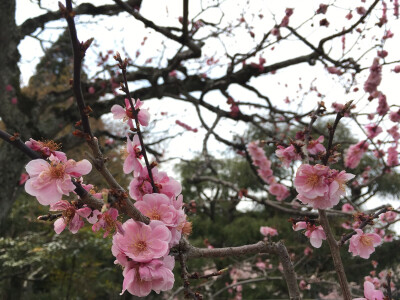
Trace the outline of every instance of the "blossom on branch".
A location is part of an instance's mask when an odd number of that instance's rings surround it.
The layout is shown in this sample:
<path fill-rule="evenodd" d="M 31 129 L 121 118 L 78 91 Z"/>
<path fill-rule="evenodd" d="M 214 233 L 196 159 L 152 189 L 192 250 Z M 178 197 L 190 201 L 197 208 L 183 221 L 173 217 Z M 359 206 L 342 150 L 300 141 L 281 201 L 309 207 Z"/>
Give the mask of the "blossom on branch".
<path fill-rule="evenodd" d="M 65 200 L 61 200 L 49 206 L 51 211 L 62 211 L 62 217 L 58 218 L 54 223 L 54 229 L 57 234 L 60 234 L 66 227 L 68 225 L 69 230 L 74 234 L 78 232 L 78 230 L 84 226 L 84 222 L 82 218 L 87 218 L 91 214 L 92 210 L 88 207 L 85 206 L 81 208 L 77 209 L 75 205 Z"/>
<path fill-rule="evenodd" d="M 147 262 L 153 259 L 160 258 L 164 256 L 168 253 L 169 249 L 168 243 L 170 242 L 171 234 L 168 228 L 160 221 L 151 221 L 149 225 L 129 219 L 122 225 L 123 233 L 117 232 L 113 238 L 113 243 L 118 249 L 118 250 L 129 258 L 137 262 Z"/>
<path fill-rule="evenodd" d="M 87 174 L 91 171 L 92 167 L 91 163 L 85 159 L 78 162 L 71 159 L 69 160 L 61 160 L 51 154 L 49 158 L 50 162 L 42 159 L 31 160 L 26 166 L 26 170 L 30 177 L 25 184 L 25 191 L 29 194 L 36 197 L 40 204 L 44 205 L 55 204 L 56 202 L 61 200 L 62 195 L 67 195 L 75 189 L 75 187 L 71 180 L 72 176 L 76 178 Z"/>
<path fill-rule="evenodd" d="M 347 168 L 351 168 L 353 169 L 357 167 L 360 162 L 363 155 L 368 149 L 369 144 L 365 141 L 361 141 L 355 145 L 351 145 L 348 149 L 346 153 L 345 160 L 345 165 Z"/>
<path fill-rule="evenodd" d="M 364 294 L 365 298 L 356 298 L 352 300 L 383 300 L 384 298 L 383 292 L 379 290 L 375 290 L 375 288 L 374 284 L 368 281 L 365 281 L 364 284 Z"/>
<path fill-rule="evenodd" d="M 350 242 L 349 251 L 353 253 L 353 256 L 359 256 L 362 258 L 368 259 L 369 258 L 371 253 L 375 252 L 375 247 L 379 245 L 381 242 L 381 238 L 378 234 L 372 233 L 370 233 L 364 234 L 362 230 L 360 229 L 354 229 L 357 233 L 350 238 Z"/>
<path fill-rule="evenodd" d="M 167 256 L 162 259 L 154 259 L 148 262 L 141 262 L 129 261 L 125 266 L 123 273 L 124 277 L 122 295 L 126 290 L 133 295 L 140 297 L 145 297 L 153 290 L 157 293 L 172 289 L 174 282 L 174 275 L 172 272 L 175 262 L 173 256 Z"/>
<path fill-rule="evenodd" d="M 139 138 L 137 134 L 132 138 L 134 139 L 130 140 L 128 135 L 127 134 L 126 156 L 123 167 L 123 170 L 125 174 L 130 174 L 128 173 L 134 172 L 135 174 L 139 174 L 143 168 L 142 165 L 139 160 L 143 157 L 142 153 L 140 148 L 139 150 L 139 146 L 141 146 Z"/>
<path fill-rule="evenodd" d="M 128 124 L 131 129 L 134 128 L 132 119 L 134 119 L 134 113 L 129 101 L 126 97 L 125 99 L 125 109 L 121 106 L 116 104 L 112 106 L 111 111 L 113 114 L 113 118 L 116 119 L 121 119 Z M 147 126 L 149 122 L 150 118 L 150 114 L 149 114 L 148 110 L 142 109 L 139 108 L 144 104 L 139 100 L 141 99 L 137 99 L 136 101 L 135 108 L 134 106 L 135 111 L 138 111 L 138 117 L 139 123 L 143 126 Z"/>
<path fill-rule="evenodd" d="M 167 195 L 169 197 L 177 197 L 181 193 L 182 189 L 181 184 L 177 181 L 170 177 L 164 172 L 159 172 L 156 167 L 152 169 L 152 173 L 155 185 L 158 189 L 159 193 Z M 143 168 L 140 173 L 138 177 L 136 177 L 130 182 L 129 189 L 129 195 L 137 201 L 142 201 L 144 194 L 153 194 L 153 191 L 148 172 L 147 168 Z"/>
<path fill-rule="evenodd" d="M 355 175 L 347 173 L 344 171 L 341 172 L 319 164 L 313 166 L 306 164 L 302 164 L 298 170 L 294 182 L 297 192 L 299 193 L 297 197 L 302 203 L 311 205 L 315 209 L 324 209 L 331 208 L 337 204 L 338 204 L 340 197 L 344 195 L 347 181 L 355 177 Z"/>

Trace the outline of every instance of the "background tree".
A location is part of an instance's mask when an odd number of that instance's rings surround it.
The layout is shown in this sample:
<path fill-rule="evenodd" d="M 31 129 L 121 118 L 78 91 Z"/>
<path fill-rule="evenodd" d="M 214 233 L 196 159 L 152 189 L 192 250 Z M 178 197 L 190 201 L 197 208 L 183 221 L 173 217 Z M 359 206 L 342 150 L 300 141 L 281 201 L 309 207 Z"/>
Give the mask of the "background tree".
<path fill-rule="evenodd" d="M 143 37 L 142 49 L 125 49 L 129 58 L 127 77 L 130 84 L 146 81 L 146 85 L 133 88 L 131 96 L 142 100 L 161 99 L 163 103 L 174 99 L 190 105 L 199 117 L 200 132 L 204 138 L 202 151 L 199 157 L 180 167 L 184 186 L 184 195 L 192 212 L 194 224 L 193 245 L 228 246 L 252 243 L 260 239 L 257 228 L 262 225 L 275 226 L 283 237 L 289 236 L 291 231 L 284 219 L 316 215 L 309 209 L 298 210 L 291 201 L 297 194 L 293 182 L 296 165 L 284 170 L 274 154 L 277 145 L 288 146 L 293 143 L 296 133 L 303 133 L 303 140 L 325 136 L 325 149 L 338 151 L 343 157 L 332 168 L 344 170 L 343 150 L 357 142 L 344 127 L 336 132 L 332 147 L 327 144 L 331 133 L 325 122 L 314 122 L 319 118 L 333 123 L 333 117 L 342 110 L 336 102 L 335 95 L 325 94 L 324 80 L 343 86 L 337 94 L 347 100 L 357 99 L 346 122 L 352 133 L 355 126 L 369 136 L 370 150 L 353 173 L 359 175 L 358 184 L 350 185 L 351 193 L 345 201 L 361 211 L 367 201 L 377 195 L 398 197 L 396 164 L 389 164 L 386 157 L 372 156 L 372 151 L 386 150 L 393 142 L 390 135 L 378 142 L 363 126 L 370 122 L 365 117 L 366 113 L 377 112 L 371 117 L 374 124 L 390 127 L 383 121 L 385 116 L 396 122 L 397 105 L 389 105 L 392 96 L 384 81 L 399 72 L 395 48 L 398 2 L 370 1 L 350 6 L 342 0 L 327 4 L 315 2 L 306 16 L 296 12 L 302 7 L 281 9 L 267 16 L 265 8 L 256 1 L 250 1 L 231 19 L 225 11 L 233 2 L 202 2 L 202 7 L 191 6 L 184 0 L 181 7 L 181 16 L 164 25 L 142 13 L 141 1 L 115 1 L 111 4 L 97 5 L 82 2 L 74 10 L 77 16 L 114 16 L 123 12 L 135 19 L 135 26 L 142 24 L 152 30 L 159 41 L 160 58 L 148 51 L 151 37 Z M 78 146 L 84 142 L 73 135 L 74 123 L 80 120 L 68 81 L 71 68 L 71 51 L 65 45 L 65 33 L 48 49 L 27 87 L 21 88 L 20 79 L 18 44 L 28 35 L 41 40 L 39 29 L 62 17 L 57 11 L 48 11 L 17 26 L 15 19 L 15 0 L 0 3 L 1 25 L 8 30 L 0 33 L 0 41 L 4 47 L 0 61 L 0 83 L 5 92 L 0 94 L 2 128 L 11 133 L 18 132 L 22 140 L 44 138 L 62 143 L 64 151 L 83 152 Z M 113 150 L 102 141 L 108 156 L 115 157 L 115 164 L 119 163 L 117 146 L 124 140 L 119 130 L 98 120 L 116 103 L 122 103 L 123 97 L 117 91 L 122 78 L 115 68 L 115 62 L 110 59 L 115 49 L 98 56 L 98 66 L 88 66 L 82 79 L 85 99 L 92 109 L 91 122 L 96 136 L 112 137 L 116 146 Z M 15 236 L 27 234 L 24 229 L 13 231 L 10 221 L 21 218 L 20 204 L 10 216 L 10 208 L 21 190 L 18 182 L 27 158 L 3 141 L 0 150 L 0 162 L 7 167 L 7 172 L 1 172 L 0 213 L 2 232 L 9 237 L 4 240 L 4 261 L 12 261 L 9 256 Z M 273 171 L 279 182 L 288 186 L 291 197 L 282 202 L 277 201 L 257 173 L 246 147 L 253 140 L 264 140 L 266 153 L 272 162 Z M 29 278 L 43 272 L 28 262 L 18 258 L 6 277 L 18 288 Z M 275 87 L 286 82 L 282 78 L 294 72 L 323 74 L 323 78 L 301 84 L 295 93 L 278 91 Z M 309 263 L 304 279 L 308 282 L 317 269 L 319 278 L 333 279 L 328 275 L 333 265 Z M 394 65 L 394 73 L 384 72 L 382 92 L 378 95 L 380 80 L 367 78 L 375 71 L 369 69 L 375 56 L 379 59 L 375 69 L 391 70 Z M 214 284 L 197 287 L 206 290 L 208 296 L 216 296 L 228 279 L 226 274 Z M 196 269 L 203 266 L 219 269 L 235 263 L 217 260 L 212 264 L 200 261 L 189 267 Z M 257 203 L 252 212 L 242 213 L 236 207 L 245 198 Z M 222 159 L 213 158 L 215 140 L 227 146 Z M 244 293 L 256 297 L 264 292 L 263 287 L 252 291 L 246 287 Z M 193 124 L 187 125 L 177 116 L 177 125 L 194 132 Z M 150 128 L 151 145 L 166 139 L 155 135 Z M 333 289 L 319 287 L 309 295 L 317 298 L 317 292 L 327 292 Z M 264 272 L 253 267 L 260 257 L 254 257 L 250 268 L 254 274 Z M 160 161 L 162 150 L 150 148 L 150 152 Z M 361 281 L 359 276 L 364 274 L 348 274 L 348 280 Z M 267 290 L 279 291 L 281 283 L 266 286 Z M 325 244 L 319 253 L 323 258 L 329 252 Z M 38 281 L 45 283 L 49 273 L 44 272 Z M 296 244 L 288 244 L 289 249 L 298 255 Z M 349 214 L 331 212 L 349 221 Z M 105 182 L 99 177 L 91 179 L 100 186 Z M 232 125 L 237 127 L 227 134 L 226 127 Z M 232 268 L 245 270 L 247 266 L 236 262 L 240 266 Z M 361 108 L 367 97 L 371 105 Z M 387 244 L 381 251 L 395 249 Z M 75 260 L 64 264 L 77 266 Z M 245 136 L 239 128 L 248 128 Z M 292 46 L 295 41 L 298 48 L 294 52 Z M 319 108 L 312 114 L 319 100 Z M 115 175 L 120 171 L 110 168 Z M 346 269 L 352 269 L 346 261 Z"/>

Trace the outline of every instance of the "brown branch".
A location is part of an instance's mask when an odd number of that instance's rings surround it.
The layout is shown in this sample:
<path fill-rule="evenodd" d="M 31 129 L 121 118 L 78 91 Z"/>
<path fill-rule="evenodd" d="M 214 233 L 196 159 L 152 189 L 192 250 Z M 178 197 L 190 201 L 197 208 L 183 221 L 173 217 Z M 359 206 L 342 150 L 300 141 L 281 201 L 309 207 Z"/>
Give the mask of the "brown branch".
<path fill-rule="evenodd" d="M 347 279 L 343 264 L 341 259 L 339 247 L 333 235 L 328 219 L 324 210 L 319 209 L 318 211 L 320 216 L 319 220 L 325 232 L 330 249 L 335 268 L 339 281 L 342 293 L 343 299 L 347 300 L 351 300 L 352 298 Z"/>
<path fill-rule="evenodd" d="M 379 0 L 375 0 L 373 3 L 362 17 L 355 23 L 350 27 L 347 29 L 332 35 L 324 38 L 320 40 L 318 47 L 318 49 L 320 49 L 322 50 L 324 43 L 337 37 L 339 37 L 351 32 L 352 31 L 360 24 L 361 24 L 372 11 L 376 5 L 381 1 Z"/>
<path fill-rule="evenodd" d="M 183 243 L 181 239 L 182 244 L 179 246 L 185 249 L 185 256 L 188 258 L 232 257 L 261 253 L 277 254 L 281 263 L 282 263 L 284 276 L 288 287 L 289 296 L 291 300 L 301 299 L 299 290 L 298 288 L 296 274 L 286 248 L 282 242 L 273 243 L 269 242 L 267 243 L 261 241 L 255 244 L 253 244 L 235 247 L 219 248 L 207 249 L 209 248 L 197 248 L 187 243 Z"/>
<path fill-rule="evenodd" d="M 88 115 L 89 112 L 84 100 L 82 91 L 81 86 L 81 74 L 82 62 L 86 51 L 90 45 L 93 39 L 89 40 L 84 43 L 80 43 L 78 39 L 74 19 L 74 13 L 72 9 L 72 0 L 66 0 L 66 8 L 59 2 L 60 11 L 65 18 L 68 24 L 68 28 L 70 33 L 71 42 L 73 50 L 73 90 L 77 103 L 81 117 L 83 129 L 87 139 L 94 138 L 91 132 L 90 125 Z"/>
<path fill-rule="evenodd" d="M 60 11 L 66 19 L 67 21 L 70 34 L 74 57 L 74 69 L 73 90 L 78 105 L 85 137 L 88 145 L 91 149 L 93 155 L 92 160 L 95 167 L 104 178 L 112 189 L 120 191 L 116 204 L 125 214 L 134 219 L 148 224 L 151 221 L 139 211 L 128 198 L 124 189 L 117 182 L 105 165 L 105 159 L 99 147 L 97 138 L 92 135 L 88 115 L 90 112 L 90 108 L 85 104 L 81 87 L 81 64 L 86 51 L 93 40 L 91 39 L 84 43 L 80 43 L 78 39 L 74 19 L 74 12 L 72 9 L 72 0 L 66 0 L 66 8 L 59 2 Z M 93 196 L 88 197 L 89 194 L 85 191 L 85 193 L 81 190 L 85 190 L 77 182 L 73 182 L 79 191 L 78 195 L 80 195 L 83 201 L 89 202 L 93 205 L 99 205 Z"/>
<path fill-rule="evenodd" d="M 46 24 L 52 21 L 60 20 L 60 15 L 59 11 L 50 11 L 46 13 L 33 18 L 27 19 L 18 27 L 19 31 L 19 38 L 21 41 L 24 37 L 33 33 L 39 28 L 44 28 Z M 94 16 L 99 15 L 108 15 L 110 16 L 118 14 L 123 11 L 118 5 L 107 5 L 95 6 L 90 3 L 83 3 L 76 7 L 75 12 L 76 15 L 90 15 Z M 130 0 L 129 3 L 139 6 L 142 0 Z"/>

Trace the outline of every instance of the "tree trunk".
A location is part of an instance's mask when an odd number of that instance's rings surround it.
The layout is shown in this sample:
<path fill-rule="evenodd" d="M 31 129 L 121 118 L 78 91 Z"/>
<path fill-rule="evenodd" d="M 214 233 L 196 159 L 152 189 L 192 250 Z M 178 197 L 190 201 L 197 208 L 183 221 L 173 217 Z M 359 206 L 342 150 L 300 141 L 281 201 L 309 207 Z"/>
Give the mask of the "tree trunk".
<path fill-rule="evenodd" d="M 19 103 L 15 104 L 15 98 L 18 102 L 18 97 L 20 89 L 20 72 L 18 66 L 20 55 L 17 48 L 19 43 L 18 32 L 18 28 L 15 22 L 15 0 L 2 0 L 0 3 L 0 44 L 2 48 L 0 59 L 0 116 L 6 130 L 11 134 L 17 132 L 24 136 L 29 136 L 28 123 L 28 118 L 23 112 L 23 106 Z M 13 203 L 17 195 L 17 184 L 24 165 L 27 161 L 27 157 L 3 141 L 0 144 L 0 165 L 1 169 L 0 176 L 0 231 L 4 231 L 5 227 L 4 220 L 8 214 Z"/>

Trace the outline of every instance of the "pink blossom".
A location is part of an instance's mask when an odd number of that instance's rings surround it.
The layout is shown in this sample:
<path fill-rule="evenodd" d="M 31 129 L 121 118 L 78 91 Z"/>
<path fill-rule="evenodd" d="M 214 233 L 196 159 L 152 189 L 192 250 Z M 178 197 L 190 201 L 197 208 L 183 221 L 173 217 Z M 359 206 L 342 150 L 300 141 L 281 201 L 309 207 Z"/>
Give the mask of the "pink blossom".
<path fill-rule="evenodd" d="M 314 226 L 308 226 L 308 230 L 305 232 L 305 236 L 307 236 L 310 240 L 311 245 L 316 248 L 320 248 L 322 244 L 322 240 L 326 240 L 326 236 L 322 226 L 318 226 L 312 225 Z"/>
<path fill-rule="evenodd" d="M 352 300 L 383 300 L 384 298 L 383 292 L 379 290 L 375 290 L 375 288 L 374 284 L 368 281 L 365 281 L 364 284 L 364 294 L 365 298 L 356 298 Z"/>
<path fill-rule="evenodd" d="M 394 36 L 394 32 L 393 34 L 390 30 L 387 30 L 382 38 L 383 40 L 391 38 Z"/>
<path fill-rule="evenodd" d="M 274 236 L 278 235 L 278 233 L 276 229 L 271 227 L 265 226 L 261 226 L 260 229 L 260 233 L 266 237 L 270 236 Z"/>
<path fill-rule="evenodd" d="M 347 203 L 342 206 L 342 210 L 343 212 L 347 212 L 354 211 L 354 207 L 351 205 Z"/>
<path fill-rule="evenodd" d="M 258 261 L 255 265 L 257 265 L 255 266 L 261 270 L 265 270 L 266 268 L 266 263 L 262 261 Z"/>
<path fill-rule="evenodd" d="M 71 177 L 80 177 L 89 173 L 92 167 L 89 161 L 83 160 L 77 162 L 71 159 L 62 161 L 52 155 L 49 157 L 50 163 L 42 159 L 31 160 L 26 166 L 26 170 L 30 177 L 25 184 L 25 191 L 29 194 L 36 197 L 40 204 L 45 205 L 53 204 L 61 200 L 62 195 L 69 195 L 69 192 L 73 191 L 75 187 L 71 181 Z"/>
<path fill-rule="evenodd" d="M 322 2 L 319 6 L 319 7 L 316 12 L 316 14 L 324 14 L 326 13 L 329 6 L 326 4 L 322 4 Z"/>
<path fill-rule="evenodd" d="M 26 173 L 22 173 L 20 177 L 20 179 L 18 183 L 19 185 L 23 185 L 29 178 L 29 175 Z"/>
<path fill-rule="evenodd" d="M 330 197 L 340 197 L 345 195 L 346 191 L 345 192 L 346 184 L 347 182 L 355 177 L 355 175 L 353 174 L 347 173 L 344 171 L 339 172 L 335 170 L 331 170 L 331 174 L 329 180 L 334 180 L 330 183 L 329 188 L 329 193 Z"/>
<path fill-rule="evenodd" d="M 117 220 L 118 216 L 118 210 L 114 208 L 109 208 L 108 210 L 102 213 L 101 213 L 97 210 L 93 211 L 93 215 L 92 218 L 88 218 L 89 223 L 94 224 L 91 229 L 95 232 L 101 229 L 105 230 L 103 237 L 104 238 L 108 236 L 110 232 L 115 232 L 113 233 L 119 232 L 123 234 L 122 224 Z"/>
<path fill-rule="evenodd" d="M 125 109 L 121 106 L 116 104 L 112 106 L 111 111 L 113 114 L 113 118 L 116 119 L 121 119 L 128 124 L 130 128 L 134 128 L 132 119 L 134 119 L 134 114 L 129 101 L 126 97 L 125 99 Z M 139 100 L 141 99 L 137 99 L 136 102 L 135 107 L 135 111 L 139 110 L 138 114 L 138 118 L 139 122 L 142 126 L 147 126 L 149 122 L 150 116 L 148 110 L 140 109 L 140 107 L 144 104 Z"/>
<path fill-rule="evenodd" d="M 306 283 L 304 280 L 301 280 L 299 283 L 299 288 L 302 290 L 309 290 L 311 289 L 311 285 Z"/>
<path fill-rule="evenodd" d="M 387 151 L 388 152 L 387 165 L 390 166 L 395 166 L 399 164 L 398 155 L 397 147 L 389 147 Z"/>
<path fill-rule="evenodd" d="M 318 139 L 309 141 L 307 148 L 308 152 L 312 155 L 316 155 L 319 153 L 327 152 L 326 151 L 326 150 L 322 143 L 324 140 L 324 136 L 320 136 Z"/>
<path fill-rule="evenodd" d="M 388 55 L 388 52 L 385 50 L 380 50 L 382 51 L 378 51 L 377 54 L 379 57 L 384 58 Z"/>
<path fill-rule="evenodd" d="M 296 176 L 294 182 L 296 189 L 299 194 L 306 194 L 308 198 L 312 199 L 320 196 L 324 196 L 329 190 L 329 185 L 325 182 L 324 177 L 328 174 L 329 168 L 325 166 L 317 164 L 318 165 L 313 166 L 306 164 L 302 164 L 297 171 Z"/>
<path fill-rule="evenodd" d="M 301 221 L 296 223 L 293 226 L 293 230 L 296 231 L 302 230 L 307 228 L 307 222 Z"/>
<path fill-rule="evenodd" d="M 397 65 L 397 67 L 396 65 L 392 71 L 396 73 L 400 73 L 400 65 Z"/>
<path fill-rule="evenodd" d="M 143 126 L 148 126 L 150 119 L 150 114 L 147 109 L 139 109 L 142 107 L 143 103 L 140 99 L 137 99 L 135 105 L 135 109 L 138 110 L 139 110 L 138 117 L 139 123 Z"/>
<path fill-rule="evenodd" d="M 129 261 L 124 269 L 123 274 L 124 278 L 121 296 L 126 290 L 133 295 L 140 297 L 145 297 L 153 290 L 157 293 L 172 289 L 174 282 L 174 276 L 172 272 L 174 265 L 174 258 L 171 256 L 167 256 L 162 259 L 154 259 L 148 262 L 141 262 Z"/>
<path fill-rule="evenodd" d="M 369 144 L 365 141 L 361 141 L 355 145 L 351 145 L 348 149 L 345 158 L 345 166 L 349 168 L 356 168 L 358 165 L 363 155 L 368 149 Z"/>
<path fill-rule="evenodd" d="M 163 194 L 154 193 L 152 194 L 147 194 L 143 196 L 143 201 L 138 201 L 133 205 L 143 214 L 148 217 L 152 220 L 158 220 L 162 222 L 167 226 L 177 227 L 179 218 L 179 211 L 171 204 L 171 200 L 167 196 Z"/>
<path fill-rule="evenodd" d="M 278 183 L 274 183 L 270 185 L 269 190 L 270 193 L 275 196 L 278 201 L 281 201 L 287 198 L 290 194 L 290 193 L 286 186 Z"/>
<path fill-rule="evenodd" d="M 381 228 L 374 228 L 374 232 L 380 236 L 381 237 L 383 237 L 385 234 L 385 230 Z"/>
<path fill-rule="evenodd" d="M 328 67 L 326 68 L 329 73 L 332 74 L 338 75 L 342 75 L 344 73 L 341 70 L 336 67 L 330 66 L 332 67 Z"/>
<path fill-rule="evenodd" d="M 289 145 L 291 146 L 285 148 L 282 146 L 278 145 L 277 148 L 278 148 L 275 152 L 277 157 L 280 159 L 285 167 L 289 167 L 290 163 L 295 160 L 299 160 L 302 158 L 301 157 L 296 151 L 293 145 Z"/>
<path fill-rule="evenodd" d="M 375 124 L 370 124 L 365 126 L 366 129 L 368 134 L 368 138 L 371 139 L 372 139 L 379 135 L 383 131 L 381 127 Z"/>
<path fill-rule="evenodd" d="M 95 89 L 92 85 L 91 88 L 90 86 L 88 90 L 89 94 L 94 94 L 95 93 Z"/>
<path fill-rule="evenodd" d="M 256 141 L 248 144 L 247 149 L 252 159 L 253 163 L 253 165 L 257 166 L 259 168 L 257 171 L 259 175 L 266 183 L 270 184 L 275 183 L 275 179 L 273 176 L 273 172 L 271 168 L 271 161 L 266 158 L 264 150 L 260 147 L 259 148 L 259 143 L 260 142 Z"/>
<path fill-rule="evenodd" d="M 397 213 L 392 211 L 389 211 L 385 213 L 380 215 L 380 220 L 383 222 L 394 222 L 397 216 Z"/>
<path fill-rule="evenodd" d="M 352 19 L 353 15 L 352 15 L 351 11 L 344 17 L 349 20 Z"/>
<path fill-rule="evenodd" d="M 62 217 L 57 219 L 54 223 L 54 229 L 57 234 L 60 234 L 65 228 L 68 225 L 69 230 L 74 234 L 78 232 L 78 230 L 84 226 L 83 218 L 88 217 L 92 211 L 90 208 L 85 206 L 79 209 L 78 209 L 72 204 L 65 200 L 62 200 L 50 205 L 50 211 L 62 211 Z"/>
<path fill-rule="evenodd" d="M 332 108 L 333 108 L 335 112 L 342 112 L 343 114 L 344 104 L 339 103 L 335 102 L 333 103 L 332 104 Z M 350 109 L 352 109 L 356 107 L 357 106 L 353 105 L 345 112 L 344 113 L 344 117 L 349 117 L 350 115 Z"/>
<path fill-rule="evenodd" d="M 384 242 L 392 242 L 393 240 L 393 235 L 389 234 L 387 235 L 385 235 L 384 238 Z"/>
<path fill-rule="evenodd" d="M 153 168 L 152 173 L 154 181 L 159 193 L 164 194 L 171 198 L 172 197 L 177 197 L 181 192 L 182 188 L 179 182 L 170 177 L 164 172 L 158 172 L 158 168 Z M 147 168 L 143 168 L 140 173 L 138 177 L 134 178 L 130 183 L 129 188 L 129 195 L 137 201 L 142 201 L 144 194 L 152 194 L 153 191 L 148 174 Z"/>
<path fill-rule="evenodd" d="M 14 97 L 12 99 L 11 97 L 11 102 L 14 106 L 15 105 L 18 103 L 18 98 Z"/>
<path fill-rule="evenodd" d="M 163 257 L 168 253 L 169 249 L 168 244 L 171 238 L 171 234 L 167 227 L 161 221 L 151 221 L 149 225 L 129 219 L 122 226 L 124 234 L 117 232 L 113 237 L 113 244 L 117 247 L 118 251 L 137 262 L 148 262 L 154 259 Z"/>
<path fill-rule="evenodd" d="M 374 233 L 370 233 L 364 234 L 362 230 L 360 229 L 354 229 L 357 233 L 350 238 L 350 241 L 349 252 L 352 252 L 354 256 L 358 255 L 362 258 L 368 259 L 369 258 L 371 253 L 375 252 L 375 247 L 379 245 L 381 242 L 381 237 L 378 235 Z"/>
<path fill-rule="evenodd" d="M 379 63 L 379 58 L 374 58 L 373 64 L 370 68 L 370 72 L 369 76 L 364 85 L 364 90 L 372 95 L 374 93 L 377 91 L 377 88 L 381 82 L 382 77 L 381 74 L 382 67 Z"/>
<path fill-rule="evenodd" d="M 312 248 L 311 248 L 307 246 L 304 250 L 304 255 L 308 256 L 312 254 L 313 252 Z"/>
<path fill-rule="evenodd" d="M 130 140 L 128 134 L 127 136 L 127 140 L 126 151 L 127 155 L 124 162 L 123 169 L 124 173 L 127 174 L 131 173 L 133 170 L 135 175 L 138 175 L 141 171 L 143 167 L 139 160 L 142 158 L 142 153 L 140 149 L 139 150 L 139 146 L 141 146 L 139 138 L 137 134 L 133 137 L 133 141 Z"/>
<path fill-rule="evenodd" d="M 82 183 L 83 179 L 81 177 L 80 182 L 81 180 L 81 186 L 90 194 L 94 197 L 101 200 L 102 198 L 103 200 L 103 196 L 101 192 L 99 193 L 96 192 L 93 185 L 91 184 L 86 184 Z"/>
<path fill-rule="evenodd" d="M 53 155 L 56 157 L 60 160 L 63 161 L 67 159 L 66 154 L 60 151 L 56 151 L 59 149 L 59 145 L 53 141 L 37 141 L 31 138 L 27 142 L 26 140 L 25 145 L 34 151 L 42 153 L 43 156 L 50 157 L 48 156 Z"/>
<path fill-rule="evenodd" d="M 390 109 L 388 105 L 386 100 L 386 96 L 380 92 L 379 99 L 377 110 L 378 115 L 382 116 L 386 114 L 389 110 Z"/>
<path fill-rule="evenodd" d="M 13 89 L 12 85 L 9 84 L 5 86 L 7 87 L 5 88 L 6 90 L 6 92 L 10 92 L 14 90 Z"/>
<path fill-rule="evenodd" d="M 400 110 L 396 111 L 391 111 L 389 115 L 389 119 L 393 122 L 399 122 L 400 120 Z"/>
<path fill-rule="evenodd" d="M 367 10 L 363 7 L 361 6 L 356 8 L 356 12 L 360 15 L 365 15 L 366 11 Z"/>
<path fill-rule="evenodd" d="M 392 136 L 395 141 L 399 140 L 400 136 L 400 133 L 398 131 L 398 126 L 396 125 L 387 130 L 388 133 Z"/>

